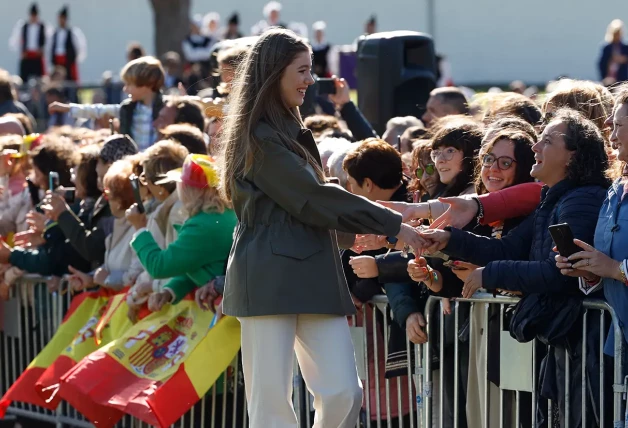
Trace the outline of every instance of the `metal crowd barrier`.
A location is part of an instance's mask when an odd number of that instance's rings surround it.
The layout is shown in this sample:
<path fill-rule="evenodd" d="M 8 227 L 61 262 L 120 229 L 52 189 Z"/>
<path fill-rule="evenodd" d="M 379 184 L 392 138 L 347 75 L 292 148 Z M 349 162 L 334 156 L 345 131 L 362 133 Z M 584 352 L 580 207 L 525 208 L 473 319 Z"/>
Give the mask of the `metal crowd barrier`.
<path fill-rule="evenodd" d="M 430 342 L 417 347 L 406 340 L 408 364 L 401 377 L 384 378 L 384 369 L 390 335 L 390 322 L 386 296 L 377 296 L 349 321 L 355 346 L 358 371 L 364 387 L 364 397 L 362 413 L 356 428 L 407 428 L 463 426 L 465 400 L 460 388 L 469 388 L 462 374 L 470 368 L 460 354 L 465 345 L 459 337 L 463 323 L 462 308 L 467 305 L 470 313 L 488 314 L 490 309 L 498 309 L 500 330 L 504 330 L 504 313 L 519 300 L 477 293 L 472 299 L 459 299 L 453 304 L 454 344 L 446 343 L 445 317 L 440 310 L 440 298 L 430 297 L 424 310 Z M 0 395 L 4 393 L 52 337 L 60 323 L 71 299 L 70 293 L 50 292 L 41 277 L 25 277 L 12 288 L 10 301 L 3 303 L 3 329 L 0 333 Z M 602 363 L 599 368 L 600 385 L 598 394 L 603 398 L 613 396 L 612 415 L 606 414 L 603 404 L 590 415 L 586 413 L 585 396 L 591 393 L 582 385 L 582 426 L 590 426 L 594 415 L 602 427 L 610 426 L 611 417 L 615 427 L 624 427 L 625 402 L 624 369 L 622 364 L 623 336 L 613 309 L 602 301 L 585 301 L 585 314 L 582 321 L 582 331 L 587 333 L 590 325 L 599 324 L 599 355 L 602 359 L 609 318 L 615 333 L 615 355 L 612 384 L 602 382 L 607 374 Z M 544 346 L 535 340 L 528 346 L 532 353 L 527 372 L 523 363 L 515 368 L 524 382 L 527 373 L 531 372 L 530 392 L 497 388 L 497 399 L 492 402 L 494 385 L 487 381 L 488 357 L 474 362 L 485 381 L 479 386 L 483 400 L 477 414 L 485 416 L 478 428 L 491 426 L 488 415 L 497 410 L 500 427 L 533 426 L 537 419 L 535 405 L 524 402 L 524 394 L 535 394 L 539 387 L 537 368 Z M 180 428 L 210 427 L 215 428 L 239 428 L 248 426 L 245 396 L 240 365 L 235 363 L 222 377 L 228 392 L 221 396 L 213 389 L 172 427 Z M 63 402 L 54 412 L 23 403 L 13 403 L 7 413 L 59 427 L 92 427 L 83 417 Z M 313 426 L 313 399 L 307 391 L 297 366 L 295 367 L 294 384 L 294 406 L 302 428 Z M 488 317 L 484 316 L 481 326 L 470 321 L 468 346 L 477 346 L 473 339 L 488 332 Z M 117 425 L 124 428 L 143 428 L 149 426 L 128 416 Z M 556 405 L 550 402 L 548 406 L 548 426 L 552 426 Z M 447 415 L 445 401 L 447 396 L 453 397 L 451 413 Z M 453 360 L 453 368 L 448 371 L 444 365 L 446 356 Z M 580 375 L 587 377 L 585 352 Z M 564 401 L 563 414 L 570 414 L 569 400 Z M 565 380 L 566 391 L 573 393 L 568 376 Z M 564 363 L 569 373 L 570 358 L 567 352 Z M 486 357 L 489 343 L 480 341 Z M 562 426 L 569 428 L 568 419 Z"/>

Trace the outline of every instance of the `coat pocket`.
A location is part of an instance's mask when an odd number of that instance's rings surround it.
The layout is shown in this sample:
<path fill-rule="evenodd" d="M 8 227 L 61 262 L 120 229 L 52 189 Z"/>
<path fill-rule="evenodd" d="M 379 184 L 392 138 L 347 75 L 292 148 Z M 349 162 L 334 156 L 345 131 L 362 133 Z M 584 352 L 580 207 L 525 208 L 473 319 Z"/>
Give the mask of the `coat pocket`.
<path fill-rule="evenodd" d="M 281 224 L 277 224 L 272 228 L 270 240 L 271 250 L 273 254 L 291 258 L 298 260 L 305 260 L 317 253 L 322 251 L 323 247 L 320 234 L 315 230 L 301 225 Z"/>

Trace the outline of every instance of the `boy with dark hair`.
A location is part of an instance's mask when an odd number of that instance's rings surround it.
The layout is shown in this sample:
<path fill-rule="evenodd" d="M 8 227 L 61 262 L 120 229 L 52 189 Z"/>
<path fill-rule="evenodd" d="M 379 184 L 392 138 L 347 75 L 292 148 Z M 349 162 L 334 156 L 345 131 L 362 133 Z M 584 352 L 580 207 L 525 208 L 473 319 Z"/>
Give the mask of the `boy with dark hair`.
<path fill-rule="evenodd" d="M 160 89 L 164 86 L 165 73 L 160 61 L 154 57 L 146 56 L 132 61 L 126 64 L 121 73 L 121 77 L 125 85 L 124 90 L 130 96 L 118 105 L 105 105 L 101 104 L 89 105 L 53 103 L 49 106 L 49 113 L 62 112 L 69 112 L 72 117 L 77 118 L 98 119 L 104 116 L 118 117 L 120 121 L 120 133 L 130 135 L 137 144 L 141 151 L 149 147 L 158 139 L 158 130 L 152 125 L 164 105 L 164 99 Z"/>

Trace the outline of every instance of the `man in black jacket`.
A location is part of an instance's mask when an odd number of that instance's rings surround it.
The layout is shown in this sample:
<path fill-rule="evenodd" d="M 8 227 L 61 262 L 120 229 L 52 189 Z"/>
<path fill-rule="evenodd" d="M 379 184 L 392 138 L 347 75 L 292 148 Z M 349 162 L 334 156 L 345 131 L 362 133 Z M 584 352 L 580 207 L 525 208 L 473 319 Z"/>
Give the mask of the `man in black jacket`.
<path fill-rule="evenodd" d="M 57 66 L 64 67 L 66 71 L 66 80 L 78 82 L 78 63 L 83 62 L 86 57 L 86 43 L 84 34 L 78 27 L 69 27 L 67 23 L 68 17 L 68 7 L 66 6 L 60 10 L 58 17 L 58 28 L 56 29 L 52 39 L 51 61 L 53 66 Z"/>

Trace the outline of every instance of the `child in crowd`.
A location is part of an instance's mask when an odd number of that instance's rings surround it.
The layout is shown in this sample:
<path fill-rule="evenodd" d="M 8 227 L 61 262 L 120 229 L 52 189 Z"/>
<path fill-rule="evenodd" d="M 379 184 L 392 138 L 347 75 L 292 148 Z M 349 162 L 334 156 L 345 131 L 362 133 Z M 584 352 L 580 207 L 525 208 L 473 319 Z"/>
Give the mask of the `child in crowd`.
<path fill-rule="evenodd" d="M 147 56 L 128 62 L 121 72 L 121 78 L 125 85 L 123 90 L 130 96 L 120 104 L 111 104 L 107 105 L 99 104 L 89 105 L 52 103 L 49 107 L 50 114 L 69 112 L 70 116 L 77 118 L 98 119 L 106 116 L 119 118 L 120 124 L 120 133 L 130 135 L 137 144 L 141 151 L 149 147 L 158 139 L 158 133 L 153 124 L 164 104 L 163 94 L 160 92 L 164 84 L 165 74 L 160 61 L 154 57 Z"/>

